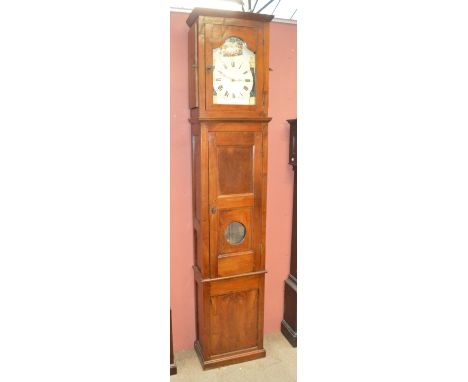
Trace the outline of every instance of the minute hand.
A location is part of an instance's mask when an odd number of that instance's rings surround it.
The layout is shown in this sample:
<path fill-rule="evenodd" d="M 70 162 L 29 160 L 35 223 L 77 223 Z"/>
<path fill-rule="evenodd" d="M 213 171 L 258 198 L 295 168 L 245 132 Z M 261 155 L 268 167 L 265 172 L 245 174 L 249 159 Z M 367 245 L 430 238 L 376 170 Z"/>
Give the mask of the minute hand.
<path fill-rule="evenodd" d="M 218 71 L 219 73 L 225 77 L 229 79 L 234 81 L 234 79 L 228 76 L 219 70 Z"/>

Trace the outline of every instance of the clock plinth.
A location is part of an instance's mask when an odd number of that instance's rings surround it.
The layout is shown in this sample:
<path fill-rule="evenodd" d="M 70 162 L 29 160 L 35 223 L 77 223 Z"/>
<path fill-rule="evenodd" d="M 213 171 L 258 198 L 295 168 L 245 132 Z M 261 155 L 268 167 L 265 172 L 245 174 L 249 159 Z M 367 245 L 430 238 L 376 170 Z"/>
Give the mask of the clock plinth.
<path fill-rule="evenodd" d="M 251 351 L 241 352 L 243 353 L 237 354 L 227 355 L 219 358 L 206 361 L 203 357 L 203 352 L 200 345 L 199 341 L 197 340 L 194 345 L 194 347 L 200 362 L 204 370 L 225 366 L 232 364 L 263 358 L 266 356 L 266 351 L 263 349 L 255 349 Z"/>
<path fill-rule="evenodd" d="M 267 178 L 268 90 L 269 22 L 273 16 L 195 8 L 187 21 L 189 27 L 189 106 L 191 110 L 193 222 L 194 230 L 194 265 L 196 308 L 196 336 L 195 348 L 203 368 L 211 368 L 264 357 L 263 332 L 265 265 L 266 183 Z"/>

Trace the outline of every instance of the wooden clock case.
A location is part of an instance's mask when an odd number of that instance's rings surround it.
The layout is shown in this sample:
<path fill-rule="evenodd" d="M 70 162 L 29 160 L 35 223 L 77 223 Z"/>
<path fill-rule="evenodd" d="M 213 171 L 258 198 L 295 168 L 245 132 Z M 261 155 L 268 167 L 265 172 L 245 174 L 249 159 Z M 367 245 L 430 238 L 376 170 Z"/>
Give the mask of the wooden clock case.
<path fill-rule="evenodd" d="M 204 369 L 260 358 L 266 355 L 263 344 L 264 285 L 265 269 L 265 237 L 267 170 L 267 143 L 268 117 L 269 23 L 274 16 L 248 13 L 195 8 L 187 19 L 187 23 L 190 28 L 188 35 L 189 63 L 189 99 L 192 147 L 192 171 L 194 266 L 196 313 L 196 340 L 194 346 Z M 213 50 L 221 45 L 230 35 L 242 39 L 251 51 L 255 52 L 256 90 L 256 105 L 222 105 L 213 103 Z M 244 227 L 244 236 L 241 242 L 233 244 L 226 238 L 227 226 L 234 222 L 239 223 Z"/>
<path fill-rule="evenodd" d="M 281 331 L 293 347 L 297 347 L 297 119 L 290 119 L 288 121 L 290 128 L 289 164 L 290 164 L 294 172 L 293 210 L 292 227 L 291 248 L 290 269 L 288 277 L 285 282 L 284 297 L 284 312 L 283 319 L 281 323 Z"/>

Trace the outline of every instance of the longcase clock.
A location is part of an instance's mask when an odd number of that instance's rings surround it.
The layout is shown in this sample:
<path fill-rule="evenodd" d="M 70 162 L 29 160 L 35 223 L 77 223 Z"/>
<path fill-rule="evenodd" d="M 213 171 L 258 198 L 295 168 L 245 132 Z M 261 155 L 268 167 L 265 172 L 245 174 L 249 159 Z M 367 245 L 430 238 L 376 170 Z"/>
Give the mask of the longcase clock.
<path fill-rule="evenodd" d="M 264 357 L 263 330 L 265 261 L 265 239 L 267 159 L 268 98 L 269 52 L 269 23 L 274 16 L 248 13 L 195 8 L 186 21 L 190 28 L 188 35 L 189 63 L 189 100 L 192 143 L 192 171 L 194 263 L 196 310 L 196 335 L 195 348 L 204 369 Z"/>
<path fill-rule="evenodd" d="M 290 129 L 289 162 L 294 172 L 293 211 L 292 226 L 291 249 L 290 269 L 288 277 L 285 282 L 284 293 L 284 312 L 283 319 L 281 323 L 281 331 L 294 348 L 297 346 L 297 119 L 289 119 Z"/>

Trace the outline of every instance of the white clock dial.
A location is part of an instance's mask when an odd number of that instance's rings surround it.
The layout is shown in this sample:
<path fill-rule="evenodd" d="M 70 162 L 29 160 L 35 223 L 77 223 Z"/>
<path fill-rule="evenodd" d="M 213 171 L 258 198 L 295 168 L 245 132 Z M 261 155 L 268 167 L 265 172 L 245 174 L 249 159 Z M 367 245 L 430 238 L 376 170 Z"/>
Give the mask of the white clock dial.
<path fill-rule="evenodd" d="M 255 57 L 254 53 L 249 51 L 242 40 L 232 37 L 227 39 L 221 48 L 214 49 L 213 54 L 213 62 L 214 66 L 213 73 L 213 104 L 248 105 L 255 104 L 255 95 L 254 82 Z"/>
<path fill-rule="evenodd" d="M 249 66 L 249 61 L 241 56 L 239 57 L 231 57 L 227 59 L 220 59 L 216 65 L 215 63 L 214 78 L 214 87 L 217 93 L 218 103 L 229 104 L 249 104 L 251 91 L 253 86 L 253 76 Z"/>

